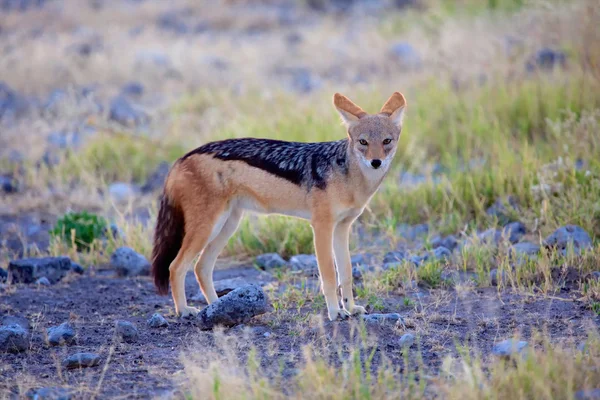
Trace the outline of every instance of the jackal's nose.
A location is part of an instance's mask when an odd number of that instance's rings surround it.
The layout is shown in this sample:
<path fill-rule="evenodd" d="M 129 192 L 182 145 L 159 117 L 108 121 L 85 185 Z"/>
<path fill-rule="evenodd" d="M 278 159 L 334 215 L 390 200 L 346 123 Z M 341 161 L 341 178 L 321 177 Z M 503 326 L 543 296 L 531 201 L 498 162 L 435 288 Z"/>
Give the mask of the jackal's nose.
<path fill-rule="evenodd" d="M 373 159 L 371 162 L 371 164 L 374 169 L 378 169 L 381 165 L 382 164 L 381 160 L 377 159 Z"/>

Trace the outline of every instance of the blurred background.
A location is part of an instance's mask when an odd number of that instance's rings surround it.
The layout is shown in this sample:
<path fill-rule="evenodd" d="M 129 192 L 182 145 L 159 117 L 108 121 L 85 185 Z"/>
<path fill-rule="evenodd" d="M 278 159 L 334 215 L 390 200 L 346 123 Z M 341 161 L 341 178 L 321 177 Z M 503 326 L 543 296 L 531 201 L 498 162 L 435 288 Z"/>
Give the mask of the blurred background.
<path fill-rule="evenodd" d="M 344 93 L 369 112 L 376 112 L 394 90 L 403 92 L 409 102 L 406 123 L 392 176 L 360 223 L 393 237 L 397 224 L 431 223 L 430 232 L 453 233 L 491 223 L 486 209 L 498 199 L 509 194 L 525 206 L 523 218 L 534 230 L 549 231 L 566 221 L 577 222 L 597 234 L 600 211 L 593 205 L 596 192 L 580 188 L 554 196 L 572 181 L 546 181 L 543 167 L 556 161 L 585 172 L 597 167 L 600 60 L 599 7 L 597 1 L 457 0 L 186 0 L 0 0 L 0 238 L 3 242 L 3 254 L 68 251 L 68 243 L 52 244 L 47 232 L 64 212 L 87 210 L 107 217 L 124 242 L 147 254 L 157 199 L 171 161 L 206 141 L 239 136 L 270 137 L 300 141 L 337 140 L 345 135 L 330 101 L 334 91 Z M 247 222 L 228 248 L 229 254 L 250 255 L 273 250 L 287 255 L 311 250 L 310 228 L 282 219 L 267 224 Z"/>

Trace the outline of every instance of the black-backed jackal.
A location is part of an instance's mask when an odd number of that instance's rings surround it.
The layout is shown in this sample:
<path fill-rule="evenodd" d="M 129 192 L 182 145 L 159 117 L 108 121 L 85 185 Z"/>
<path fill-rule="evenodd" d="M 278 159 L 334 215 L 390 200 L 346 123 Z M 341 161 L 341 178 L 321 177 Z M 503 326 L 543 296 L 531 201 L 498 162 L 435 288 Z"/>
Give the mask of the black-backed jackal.
<path fill-rule="evenodd" d="M 166 295 L 170 283 L 177 314 L 183 316 L 195 314 L 199 311 L 187 305 L 184 283 L 184 278 L 194 259 L 200 256 L 194 267 L 195 275 L 202 291 L 209 303 L 218 300 L 212 278 L 215 261 L 231 236 L 236 230 L 244 211 L 283 214 L 307 219 L 311 223 L 322 288 L 331 320 L 353 314 L 366 312 L 364 308 L 355 304 L 352 289 L 352 277 L 349 247 L 349 234 L 351 225 L 362 212 L 387 173 L 397 148 L 406 102 L 403 94 L 395 92 L 377 114 L 369 115 L 343 95 L 334 94 L 333 102 L 347 129 L 347 138 L 332 142 L 304 143 L 250 138 L 232 139 L 208 143 L 188 153 L 174 163 L 166 181 L 157 221 L 152 258 L 152 273 L 159 292 Z M 338 300 L 338 281 L 341 288 L 342 308 Z"/>

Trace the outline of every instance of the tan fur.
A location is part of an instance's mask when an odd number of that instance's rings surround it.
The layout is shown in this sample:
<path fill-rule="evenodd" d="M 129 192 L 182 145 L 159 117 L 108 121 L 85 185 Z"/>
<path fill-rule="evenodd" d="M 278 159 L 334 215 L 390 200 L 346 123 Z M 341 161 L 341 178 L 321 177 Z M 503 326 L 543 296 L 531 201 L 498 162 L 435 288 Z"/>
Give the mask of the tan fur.
<path fill-rule="evenodd" d="M 381 114 L 386 114 L 389 116 L 395 111 L 400 108 L 406 106 L 406 101 L 403 95 L 399 92 L 395 92 L 386 102 L 383 106 L 380 111 Z"/>
<path fill-rule="evenodd" d="M 236 229 L 244 211 L 290 215 L 309 220 L 313 228 L 315 249 L 321 278 L 322 288 L 327 303 L 329 319 L 365 312 L 364 308 L 355 305 L 352 293 L 352 277 L 348 239 L 351 225 L 361 213 L 386 174 L 395 151 L 400 130 L 386 115 L 368 115 L 343 95 L 335 94 L 334 103 L 340 114 L 345 113 L 361 121 L 349 127 L 349 163 L 347 175 L 331 174 L 324 190 L 315 188 L 310 190 L 240 161 L 220 160 L 208 154 L 195 154 L 175 164 L 166 183 L 165 192 L 183 211 L 185 222 L 185 234 L 180 251 L 170 266 L 170 283 L 177 313 L 184 316 L 198 312 L 195 308 L 187 306 L 184 284 L 184 278 L 194 259 L 199 256 L 194 271 L 201 289 L 210 304 L 218 299 L 211 279 L 216 258 Z M 395 93 L 382 110 L 393 112 L 406 104 L 403 95 Z M 370 169 L 368 164 L 374 157 L 386 161 L 385 169 Z M 343 301 L 340 309 L 337 293 L 336 265 Z M 363 137 L 371 143 L 365 151 L 356 142 Z M 394 139 L 390 145 L 385 146 L 380 143 L 388 137 Z"/>

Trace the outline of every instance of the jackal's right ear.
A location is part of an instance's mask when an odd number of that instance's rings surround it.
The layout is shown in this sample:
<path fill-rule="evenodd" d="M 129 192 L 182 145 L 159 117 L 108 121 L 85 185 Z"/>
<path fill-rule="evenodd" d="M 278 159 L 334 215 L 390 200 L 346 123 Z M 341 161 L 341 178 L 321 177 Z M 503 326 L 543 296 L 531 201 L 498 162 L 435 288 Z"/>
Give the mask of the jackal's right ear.
<path fill-rule="evenodd" d="M 368 114 L 364 110 L 355 104 L 348 98 L 336 92 L 333 97 L 333 102 L 342 119 L 343 123 L 348 127 L 363 117 Z"/>

